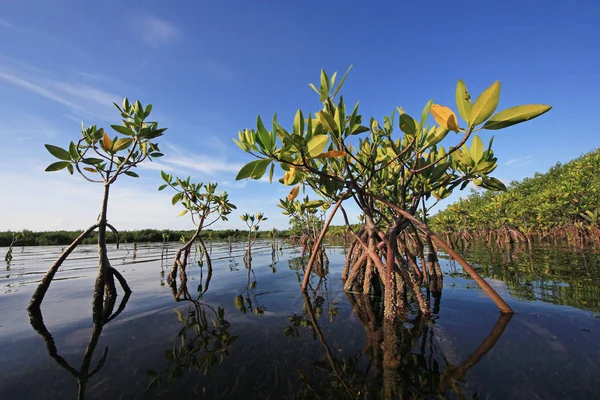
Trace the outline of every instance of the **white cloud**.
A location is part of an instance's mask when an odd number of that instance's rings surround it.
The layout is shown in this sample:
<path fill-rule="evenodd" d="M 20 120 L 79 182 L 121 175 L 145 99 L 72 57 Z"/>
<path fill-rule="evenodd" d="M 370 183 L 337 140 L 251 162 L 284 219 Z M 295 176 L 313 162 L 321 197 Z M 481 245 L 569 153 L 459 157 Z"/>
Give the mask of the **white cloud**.
<path fill-rule="evenodd" d="M 89 86 L 76 83 L 68 83 L 47 77 L 48 76 L 40 71 L 34 74 L 25 74 L 5 68 L 0 68 L 0 79 L 11 84 L 25 89 L 69 108 L 72 113 L 79 117 L 108 119 L 112 114 L 112 102 L 120 102 L 120 98 L 115 95 L 94 87 Z"/>
<path fill-rule="evenodd" d="M 210 175 L 223 172 L 236 173 L 241 169 L 242 164 L 233 163 L 228 161 L 225 157 L 208 156 L 203 154 L 191 153 L 185 151 L 181 148 L 172 144 L 163 142 L 161 145 L 169 149 L 168 155 L 161 159 L 161 162 L 168 168 L 172 166 L 191 172 L 195 172 Z"/>
<path fill-rule="evenodd" d="M 26 32 L 22 29 L 4 20 L 0 20 L 0 26 L 17 32 L 25 33 Z"/>
<path fill-rule="evenodd" d="M 2 197 L 0 211 L 1 230 L 16 230 L 29 229 L 33 230 L 84 229 L 95 222 L 98 215 L 102 193 L 102 185 L 88 183 L 78 176 L 71 176 L 63 171 L 55 173 L 44 173 L 42 169 L 36 169 L 16 173 L 0 172 L 0 179 L 6 181 L 11 180 L 11 192 L 16 195 Z M 142 177 L 137 180 L 125 179 L 117 182 L 111 190 L 108 215 L 110 221 L 117 229 L 164 228 L 190 228 L 190 221 L 183 218 L 177 218 L 178 209 L 170 203 L 171 194 L 157 191 L 157 185 L 152 184 L 147 188 L 143 185 L 153 179 Z M 40 203 L 40 195 L 44 196 Z"/>
<path fill-rule="evenodd" d="M 147 15 L 140 17 L 138 31 L 142 40 L 148 45 L 155 48 L 175 42 L 181 38 L 181 31 L 172 25 L 172 24 L 165 20 L 157 17 Z"/>
<path fill-rule="evenodd" d="M 503 165 L 516 167 L 528 164 L 532 162 L 531 160 L 535 157 L 531 155 L 524 157 L 508 159 Z"/>

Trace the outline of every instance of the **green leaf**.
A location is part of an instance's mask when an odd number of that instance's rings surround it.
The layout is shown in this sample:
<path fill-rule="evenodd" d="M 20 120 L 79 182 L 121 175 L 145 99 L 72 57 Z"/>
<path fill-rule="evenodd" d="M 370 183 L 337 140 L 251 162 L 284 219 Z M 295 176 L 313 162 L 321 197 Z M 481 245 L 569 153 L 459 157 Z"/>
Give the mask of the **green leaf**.
<path fill-rule="evenodd" d="M 488 177 L 484 177 L 481 186 L 487 189 L 490 189 L 500 191 L 506 191 L 507 189 L 505 185 L 499 180 L 495 178 Z"/>
<path fill-rule="evenodd" d="M 273 150 L 272 149 L 273 144 L 271 140 L 271 136 L 265 127 L 259 115 L 257 118 L 257 128 L 258 130 L 257 141 L 265 151 L 269 152 Z"/>
<path fill-rule="evenodd" d="M 366 132 L 370 130 L 368 127 L 361 125 L 356 125 L 353 129 L 351 133 L 353 135 L 358 135 L 358 134 Z"/>
<path fill-rule="evenodd" d="M 98 158 L 85 158 L 81 160 L 82 163 L 90 165 L 94 165 L 99 164 L 103 162 L 103 160 Z"/>
<path fill-rule="evenodd" d="M 183 193 L 181 192 L 179 192 L 175 194 L 172 199 L 172 205 L 174 205 L 178 203 L 183 197 Z"/>
<path fill-rule="evenodd" d="M 163 134 L 167 129 L 168 128 L 162 128 L 160 129 L 154 130 L 147 133 L 142 136 L 147 139 L 153 139 L 162 136 Z"/>
<path fill-rule="evenodd" d="M 483 155 L 484 147 L 483 148 L 483 143 L 480 138 L 476 135 L 474 135 L 472 143 L 470 150 L 470 154 L 471 158 L 475 163 L 476 164 L 480 161 Z"/>
<path fill-rule="evenodd" d="M 259 179 L 263 176 L 268 166 L 272 161 L 269 159 L 263 159 L 259 160 L 255 160 L 243 166 L 238 173 L 235 180 L 247 179 L 245 178 Z"/>
<path fill-rule="evenodd" d="M 111 128 L 117 132 L 128 136 L 134 136 L 134 132 L 130 129 L 128 127 L 117 125 L 111 125 Z"/>
<path fill-rule="evenodd" d="M 161 185 L 158 189 L 158 191 L 162 191 L 163 190 L 169 185 L 166 184 Z"/>
<path fill-rule="evenodd" d="M 538 104 L 525 105 L 517 106 L 501 111 L 494 115 L 484 124 L 483 129 L 494 130 L 500 129 L 527 121 L 537 117 L 549 111 L 552 107 L 548 105 Z"/>
<path fill-rule="evenodd" d="M 170 178 L 168 174 L 161 170 L 161 176 L 164 181 L 168 183 L 170 183 Z"/>
<path fill-rule="evenodd" d="M 331 132 L 337 135 L 338 133 L 337 125 L 334 118 L 331 115 L 324 111 L 321 111 L 317 113 L 320 121 L 327 131 Z"/>
<path fill-rule="evenodd" d="M 309 85 L 316 93 L 320 95 L 320 93 L 318 89 L 313 85 L 315 84 L 309 83 Z"/>
<path fill-rule="evenodd" d="M 136 177 L 136 178 L 140 176 L 136 173 L 132 171 L 125 171 L 124 174 L 132 177 Z"/>
<path fill-rule="evenodd" d="M 71 156 L 68 151 L 65 150 L 59 147 L 48 144 L 44 145 L 48 151 L 54 156 L 59 159 L 67 161 L 71 161 Z"/>
<path fill-rule="evenodd" d="M 325 203 L 325 201 L 321 200 L 314 200 L 303 203 L 301 206 L 304 209 L 313 209 L 319 207 Z"/>
<path fill-rule="evenodd" d="M 271 164 L 269 176 L 269 181 L 272 185 L 272 181 L 274 173 L 274 164 L 275 163 Z"/>
<path fill-rule="evenodd" d="M 328 93 L 330 89 L 330 81 L 324 69 L 322 69 L 321 72 L 320 82 L 321 86 L 321 94 L 323 98 L 326 98 Z"/>
<path fill-rule="evenodd" d="M 304 118 L 301 110 L 299 109 L 298 109 L 294 119 L 294 133 L 298 134 L 299 135 L 303 135 L 304 133 Z"/>
<path fill-rule="evenodd" d="M 342 87 L 349 73 L 353 66 L 354 65 L 350 65 L 350 66 L 339 83 L 333 95 L 334 98 L 338 93 Z"/>
<path fill-rule="evenodd" d="M 128 138 L 121 138 L 114 142 L 113 147 L 113 151 L 116 152 L 126 149 L 132 144 L 133 140 L 134 139 Z"/>
<path fill-rule="evenodd" d="M 459 113 L 463 119 L 468 122 L 470 117 L 471 111 L 471 98 L 466 86 L 463 81 L 459 79 L 456 88 L 456 103 Z"/>
<path fill-rule="evenodd" d="M 76 146 L 74 142 L 70 142 L 69 149 L 69 153 L 70 155 L 72 160 L 77 161 L 78 161 L 80 157 Z"/>
<path fill-rule="evenodd" d="M 470 118 L 468 121 L 469 126 L 476 126 L 478 125 L 490 117 L 494 112 L 498 104 L 500 93 L 500 82 L 496 81 L 481 94 L 473 104 L 471 109 Z"/>
<path fill-rule="evenodd" d="M 311 157 L 315 157 L 322 153 L 326 148 L 329 141 L 329 135 L 316 135 L 311 138 L 307 144 L 308 152 Z"/>
<path fill-rule="evenodd" d="M 416 132 L 416 124 L 413 118 L 407 114 L 401 114 L 399 120 L 399 124 L 401 131 L 408 135 L 414 135 Z"/>
<path fill-rule="evenodd" d="M 62 161 L 60 162 L 56 162 L 48 166 L 45 170 L 47 172 L 52 172 L 60 170 L 65 168 L 71 164 L 68 162 Z"/>
<path fill-rule="evenodd" d="M 431 107 L 433 103 L 433 99 L 426 104 L 422 112 L 421 120 L 420 123 L 420 127 L 423 128 L 424 127 L 428 117 L 429 116 Z"/>

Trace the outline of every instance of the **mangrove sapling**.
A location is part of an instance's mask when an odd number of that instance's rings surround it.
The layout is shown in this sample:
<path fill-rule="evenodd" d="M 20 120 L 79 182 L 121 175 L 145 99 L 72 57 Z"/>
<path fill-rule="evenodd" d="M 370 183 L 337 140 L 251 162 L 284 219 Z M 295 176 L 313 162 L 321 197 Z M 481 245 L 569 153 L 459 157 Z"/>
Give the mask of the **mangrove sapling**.
<path fill-rule="evenodd" d="M 82 126 L 82 138 L 75 142 L 71 141 L 67 150 L 53 145 L 46 145 L 47 151 L 60 160 L 45 168 L 50 172 L 66 169 L 72 176 L 76 172 L 89 182 L 103 184 L 103 195 L 100 212 L 96 223 L 78 236 L 62 253 L 45 275 L 31 299 L 30 307 L 35 307 L 40 305 L 56 272 L 64 261 L 79 244 L 96 229 L 98 229 L 98 274 L 95 282 L 94 297 L 94 321 L 100 321 L 101 316 L 96 314 L 103 309 L 100 303 L 109 302 L 117 295 L 114 281 L 116 277 L 126 294 L 132 292 L 122 275 L 110 265 L 107 249 L 107 228 L 113 231 L 118 245 L 118 232 L 108 221 L 108 205 L 110 188 L 120 176 L 138 177 L 135 168 L 145 161 L 162 156 L 157 144 L 151 140 L 162 136 L 166 128 L 159 128 L 157 122 L 146 121 L 152 111 L 152 104 L 145 107 L 137 100 L 133 105 L 126 97 L 121 106 L 115 105 L 122 119 L 122 125 L 111 125 L 112 129 L 119 134 L 112 138 L 103 128 Z"/>
<path fill-rule="evenodd" d="M 299 237 L 299 243 L 302 249 L 302 258 L 308 251 L 313 261 L 310 265 L 316 262 L 316 267 L 323 270 L 329 262 L 322 240 L 319 240 L 320 234 L 323 230 L 325 213 L 330 208 L 330 202 L 323 200 L 314 200 L 310 201 L 307 195 L 302 202 L 295 199 L 299 191 L 295 190 L 290 193 L 286 199 L 281 199 L 278 207 L 284 209 L 282 213 L 290 218 L 291 229 L 292 235 Z M 312 255 L 312 251 L 317 253 L 313 259 Z"/>
<path fill-rule="evenodd" d="M 216 192 L 217 183 L 200 183 L 191 182 L 191 178 L 181 179 L 161 170 L 161 175 L 165 183 L 158 188 L 159 192 L 169 187 L 176 192 L 172 199 L 172 205 L 179 204 L 184 208 L 178 215 L 182 216 L 189 213 L 192 222 L 196 225 L 196 229 L 189 240 L 182 239 L 183 246 L 176 252 L 172 268 L 167 280 L 170 286 L 174 283 L 179 269 L 182 282 L 187 281 L 186 269 L 194 243 L 198 241 L 200 248 L 199 266 L 202 266 L 205 258 L 209 276 L 212 272 L 212 265 L 209 253 L 200 235 L 202 230 L 221 220 L 227 222 L 227 217 L 236 206 L 229 201 L 227 192 Z M 209 287 L 206 283 L 204 290 Z"/>
<path fill-rule="evenodd" d="M 369 292 L 385 287 L 386 316 L 391 319 L 399 307 L 408 306 L 406 298 L 414 299 L 423 315 L 431 314 L 422 292 L 419 275 L 429 274 L 427 265 L 415 266 L 402 254 L 411 249 L 408 242 L 414 228 L 424 237 L 430 236 L 433 242 L 448 251 L 479 284 L 486 284 L 479 274 L 428 228 L 427 224 L 415 217 L 423 203 L 446 198 L 455 190 L 462 190 L 471 182 L 479 187 L 505 190 L 504 184 L 490 175 L 498 165 L 492 149 L 492 139 L 486 149 L 476 130 L 497 130 L 532 119 L 548 111 L 552 107 L 544 105 L 517 106 L 494 114 L 499 101 L 500 85 L 498 81 L 483 92 L 473 103 L 464 83 L 459 80 L 456 91 L 457 108 L 465 123 L 460 127 L 456 114 L 449 108 L 429 101 L 417 120 L 398 108 L 381 124 L 371 117 L 367 127 L 362 124 L 363 118 L 358 112 L 358 104 L 348 113 L 342 96 L 337 97 L 346 76 L 335 86 L 336 73 L 331 78 L 322 70 L 319 88 L 310 85 L 318 94 L 323 108 L 314 115 L 297 110 L 291 134 L 274 117 L 271 131 L 266 129 L 259 115 L 255 130 L 247 129 L 240 132 L 235 144 L 258 159 L 241 167 L 236 179 L 260 179 L 270 166 L 271 177 L 276 163 L 285 173 L 280 182 L 292 186 L 292 193 L 305 185 L 334 204 L 352 198 L 366 219 L 360 236 L 351 230 L 359 253 L 349 267 L 350 290 Z M 487 284 L 484 288 L 502 312 L 511 313 L 510 307 Z M 447 149 L 441 145 L 451 130 L 459 136 Z M 394 126 L 400 127 L 401 135 L 394 134 Z M 432 113 L 436 124 L 427 124 Z"/>
<path fill-rule="evenodd" d="M 269 218 L 264 217 L 264 213 L 257 213 L 253 215 L 247 213 L 239 217 L 246 223 L 248 228 L 247 247 L 244 256 L 244 261 L 246 268 L 251 269 L 251 260 L 252 262 L 251 250 L 252 246 L 256 243 L 257 237 L 258 232 L 260 228 L 259 223 L 268 219 Z"/>
<path fill-rule="evenodd" d="M 13 247 L 19 240 L 23 238 L 23 233 L 19 233 L 13 232 L 12 237 L 12 239 L 6 254 L 5 257 L 5 261 L 7 264 L 7 268 L 10 268 L 10 263 L 12 262 L 13 258 Z"/>

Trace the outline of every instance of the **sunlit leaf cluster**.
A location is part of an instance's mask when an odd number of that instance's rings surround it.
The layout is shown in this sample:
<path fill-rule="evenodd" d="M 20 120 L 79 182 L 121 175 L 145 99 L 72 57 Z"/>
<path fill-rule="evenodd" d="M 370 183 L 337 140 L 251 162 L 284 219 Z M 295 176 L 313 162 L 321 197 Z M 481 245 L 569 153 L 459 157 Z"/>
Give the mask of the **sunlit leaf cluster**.
<path fill-rule="evenodd" d="M 176 192 L 173 196 L 171 201 L 173 205 L 179 204 L 184 208 L 179 214 L 180 217 L 190 212 L 191 217 L 195 224 L 205 227 L 209 226 L 220 220 L 227 221 L 227 216 L 237 207 L 229 201 L 228 193 L 217 191 L 217 183 L 192 182 L 190 175 L 185 179 L 178 178 L 161 170 L 161 176 L 165 183 L 157 189 L 161 191 L 168 187 L 172 189 Z M 213 219 L 209 221 L 207 219 L 212 213 Z"/>
<path fill-rule="evenodd" d="M 117 134 L 107 132 L 103 129 L 94 125 L 86 128 L 82 123 L 81 138 L 76 142 L 71 141 L 66 149 L 46 143 L 46 148 L 52 155 L 60 160 L 49 165 L 45 170 L 51 172 L 66 169 L 72 174 L 76 171 L 89 181 L 101 183 L 113 183 L 117 177 L 123 174 L 133 177 L 139 177 L 134 169 L 146 159 L 150 160 L 163 156 L 157 144 L 153 140 L 163 135 L 166 128 L 159 128 L 157 122 L 152 122 L 147 120 L 152 110 L 152 104 L 145 107 L 138 101 L 132 104 L 126 97 L 121 106 L 114 104 L 119 112 L 122 119 L 122 125 L 111 125 L 112 130 Z"/>
<path fill-rule="evenodd" d="M 470 231 L 497 230 L 505 226 L 517 229 L 525 234 L 536 232 L 541 233 L 568 227 L 600 227 L 597 215 L 600 204 L 600 150 L 595 150 L 564 165 L 557 164 L 544 174 L 538 173 L 533 178 L 527 178 L 520 182 L 512 182 L 507 192 L 502 193 L 491 191 L 482 193 L 475 190 L 469 197 L 449 206 L 432 218 L 431 223 L 436 230 L 449 232 Z"/>
<path fill-rule="evenodd" d="M 322 70 L 319 88 L 311 84 L 324 108 L 312 114 L 297 110 L 290 131 L 279 124 L 277 116 L 273 117 L 271 130 L 267 130 L 259 115 L 255 129 L 242 130 L 234 141 L 241 149 L 259 158 L 243 166 L 236 179 L 259 179 L 269 170 L 271 180 L 276 163 L 285 173 L 280 182 L 293 187 L 288 198 L 297 196 L 297 185 L 308 185 L 317 193 L 329 199 L 355 195 L 361 209 L 368 207 L 366 199 L 373 195 L 382 196 L 406 209 L 415 208 L 421 198 L 429 199 L 432 195 L 437 199 L 445 198 L 457 187 L 463 189 L 469 181 L 486 189 L 505 190 L 503 183 L 490 175 L 498 165 L 492 149 L 492 139 L 486 148 L 481 138 L 473 132 L 484 129 L 499 129 L 525 121 L 545 113 L 551 107 L 543 105 L 533 105 L 514 107 L 495 114 L 500 94 L 500 85 L 497 81 L 473 101 L 463 82 L 459 81 L 456 92 L 456 105 L 463 122 L 459 121 L 455 113 L 449 107 L 428 102 L 418 117 L 412 117 L 399 107 L 381 122 L 373 118 L 367 121 L 359 112 L 359 104 L 348 109 L 342 96 L 337 97 L 346 76 L 335 86 L 335 73 L 331 78 Z M 441 143 L 451 142 L 448 135 L 451 130 L 458 134 L 454 145 L 445 146 Z M 436 123 L 429 123 L 430 114 Z"/>

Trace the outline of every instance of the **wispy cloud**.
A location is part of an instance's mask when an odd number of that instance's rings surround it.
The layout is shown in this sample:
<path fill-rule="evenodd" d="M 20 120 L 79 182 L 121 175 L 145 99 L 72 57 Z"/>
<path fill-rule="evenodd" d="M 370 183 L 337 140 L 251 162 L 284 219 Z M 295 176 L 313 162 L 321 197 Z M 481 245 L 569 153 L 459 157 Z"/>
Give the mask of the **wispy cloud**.
<path fill-rule="evenodd" d="M 168 149 L 164 158 L 161 158 L 160 164 L 165 170 L 170 171 L 178 170 L 189 173 L 196 172 L 211 177 L 219 173 L 237 173 L 241 168 L 243 164 L 233 163 L 228 161 L 225 156 L 221 157 L 217 156 L 194 153 L 187 152 L 180 147 L 167 142 L 162 142 L 160 147 Z"/>
<path fill-rule="evenodd" d="M 64 82 L 48 77 L 48 75 L 41 72 L 27 74 L 4 67 L 0 67 L 0 79 L 11 84 L 22 88 L 60 104 L 69 108 L 72 113 L 81 116 L 106 119 L 110 115 L 108 110 L 112 111 L 112 102 L 119 102 L 120 98 L 115 95 L 91 86 L 75 83 L 70 83 Z"/>
<path fill-rule="evenodd" d="M 181 31 L 166 20 L 154 16 L 146 15 L 141 17 L 138 24 L 139 26 L 138 33 L 139 31 L 142 40 L 149 46 L 157 48 L 180 40 L 181 36 Z"/>
<path fill-rule="evenodd" d="M 151 162 L 141 163 L 138 168 L 155 171 L 164 171 L 168 173 L 177 173 L 184 172 L 180 169 L 172 166 L 165 163 L 154 161 Z"/>
<path fill-rule="evenodd" d="M 26 33 L 28 32 L 15 25 L 4 20 L 0 20 L 0 27 L 1 27 L 15 31 L 21 33 Z"/>
<path fill-rule="evenodd" d="M 247 180 L 236 181 L 224 180 L 225 181 L 220 181 L 218 182 L 219 186 L 221 186 L 225 188 L 236 189 L 244 188 L 247 184 Z"/>
<path fill-rule="evenodd" d="M 526 157 L 514 158 L 510 159 L 505 162 L 504 165 L 509 166 L 517 167 L 531 163 L 531 161 L 535 157 L 531 155 Z"/>

